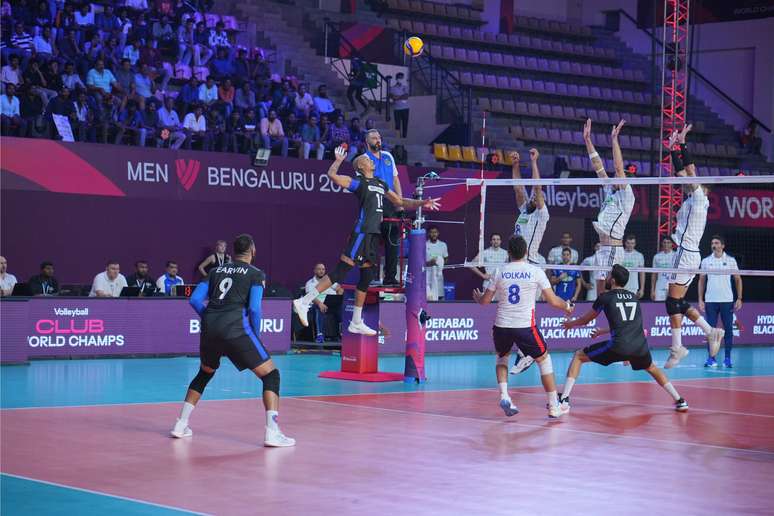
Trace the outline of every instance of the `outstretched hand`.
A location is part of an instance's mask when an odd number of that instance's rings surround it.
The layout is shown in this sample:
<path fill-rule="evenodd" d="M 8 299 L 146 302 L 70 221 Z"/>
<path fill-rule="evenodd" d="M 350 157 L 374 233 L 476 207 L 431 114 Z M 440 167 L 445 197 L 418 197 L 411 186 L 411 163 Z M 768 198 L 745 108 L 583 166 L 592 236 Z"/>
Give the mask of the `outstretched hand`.
<path fill-rule="evenodd" d="M 517 164 L 520 160 L 520 156 L 518 152 L 516 151 L 512 151 L 508 153 L 508 155 L 511 161 L 515 164 Z"/>
<path fill-rule="evenodd" d="M 584 125 L 583 132 L 583 139 L 587 141 L 591 139 L 591 128 L 592 122 L 590 118 L 588 118 Z"/>
<path fill-rule="evenodd" d="M 678 141 L 680 134 L 681 133 L 677 131 L 673 131 L 670 135 L 669 137 L 668 144 L 669 149 L 671 150 L 674 148 Z"/>
<path fill-rule="evenodd" d="M 616 126 L 613 126 L 611 134 L 612 138 L 617 138 L 622 128 L 626 122 L 622 118 Z"/>
<path fill-rule="evenodd" d="M 335 156 L 335 161 L 340 162 L 345 160 L 347 156 L 347 148 L 342 145 L 342 146 L 337 146 L 334 152 Z"/>
<path fill-rule="evenodd" d="M 679 133 L 679 143 L 684 144 L 686 139 L 687 134 L 692 130 L 692 124 L 687 124 Z"/>
<path fill-rule="evenodd" d="M 423 204 L 423 207 L 429 209 L 433 211 L 438 211 L 441 206 L 442 205 L 438 202 L 441 198 L 432 198 L 425 200 Z"/>
<path fill-rule="evenodd" d="M 482 290 L 478 289 L 474 289 L 472 295 L 473 299 L 475 302 L 480 304 L 481 299 L 482 299 L 484 294 L 483 294 Z"/>
<path fill-rule="evenodd" d="M 529 153 L 531 161 L 537 161 L 540 155 L 539 152 L 536 148 L 530 148 Z"/>

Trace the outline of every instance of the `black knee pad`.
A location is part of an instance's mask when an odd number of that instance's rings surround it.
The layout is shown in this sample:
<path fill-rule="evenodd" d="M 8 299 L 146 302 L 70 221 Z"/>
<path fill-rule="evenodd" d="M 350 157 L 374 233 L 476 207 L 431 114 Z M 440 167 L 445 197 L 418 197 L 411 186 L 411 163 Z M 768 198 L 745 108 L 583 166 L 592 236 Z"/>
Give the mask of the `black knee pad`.
<path fill-rule="evenodd" d="M 690 304 L 683 298 L 678 299 L 673 297 L 667 297 L 665 302 L 666 310 L 668 315 L 675 315 L 680 314 L 685 315 L 690 308 Z"/>
<path fill-rule="evenodd" d="M 280 383 L 280 374 L 278 369 L 274 369 L 269 373 L 261 377 L 261 381 L 263 382 L 263 391 L 269 391 L 273 392 L 277 395 L 279 395 Z"/>
<path fill-rule="evenodd" d="M 372 280 L 375 278 L 374 265 L 369 267 L 363 268 L 360 269 L 360 275 L 359 280 L 356 287 L 359 291 L 363 292 L 367 292 Z"/>
<path fill-rule="evenodd" d="M 330 273 L 328 275 L 333 284 L 339 283 L 344 280 L 349 271 L 352 269 L 352 266 L 342 261 L 339 261 L 333 271 Z"/>
<path fill-rule="evenodd" d="M 213 377 L 215 373 L 208 373 L 201 369 L 200 369 L 198 373 L 190 383 L 189 388 L 190 389 L 202 394 L 205 388 L 208 383 Z"/>

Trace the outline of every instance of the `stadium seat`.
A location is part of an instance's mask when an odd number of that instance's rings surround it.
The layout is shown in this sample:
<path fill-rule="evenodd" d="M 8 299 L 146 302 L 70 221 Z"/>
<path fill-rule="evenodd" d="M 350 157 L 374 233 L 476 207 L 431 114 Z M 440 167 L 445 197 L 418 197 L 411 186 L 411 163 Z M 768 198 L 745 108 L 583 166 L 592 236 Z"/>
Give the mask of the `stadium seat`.
<path fill-rule="evenodd" d="M 461 162 L 463 161 L 461 149 L 459 145 L 449 145 L 447 148 L 447 152 L 448 160 L 454 162 Z"/>
<path fill-rule="evenodd" d="M 474 147 L 470 146 L 462 147 L 462 161 L 467 162 L 477 162 L 478 160 L 476 156 L 476 151 Z"/>
<path fill-rule="evenodd" d="M 446 144 L 440 143 L 433 143 L 433 154 L 435 158 L 439 161 L 449 161 L 448 150 Z"/>

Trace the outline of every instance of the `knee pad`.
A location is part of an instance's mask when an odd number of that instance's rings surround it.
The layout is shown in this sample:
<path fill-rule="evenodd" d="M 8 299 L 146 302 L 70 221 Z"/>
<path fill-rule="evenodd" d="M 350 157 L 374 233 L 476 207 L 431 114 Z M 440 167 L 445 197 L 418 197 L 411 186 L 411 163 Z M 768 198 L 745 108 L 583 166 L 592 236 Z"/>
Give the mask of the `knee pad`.
<path fill-rule="evenodd" d="M 269 373 L 261 377 L 261 381 L 263 382 L 263 391 L 269 391 L 273 392 L 277 395 L 279 395 L 280 383 L 280 374 L 278 369 L 274 369 Z"/>
<path fill-rule="evenodd" d="M 190 383 L 189 388 L 190 389 L 202 394 L 207 384 L 211 380 L 215 373 L 208 373 L 201 369 L 200 369 L 198 373 Z"/>
<path fill-rule="evenodd" d="M 552 361 L 550 354 L 546 353 L 544 360 L 538 363 L 539 368 L 541 376 L 550 375 L 548 374 L 553 374 L 553 370 Z"/>
<path fill-rule="evenodd" d="M 360 277 L 356 287 L 359 291 L 363 292 L 367 292 L 371 282 L 375 276 L 374 265 L 369 267 L 361 268 L 360 271 Z"/>
<path fill-rule="evenodd" d="M 345 278 L 348 273 L 352 268 L 352 266 L 342 261 L 339 261 L 333 271 L 328 275 L 332 283 L 339 283 Z"/>
<path fill-rule="evenodd" d="M 501 366 L 499 365 L 505 366 L 507 367 L 509 363 L 509 355 L 506 354 L 505 356 L 500 356 L 498 355 L 496 359 L 496 365 Z"/>
<path fill-rule="evenodd" d="M 689 310 L 690 304 L 683 298 L 678 299 L 673 297 L 667 297 L 665 303 L 667 314 L 671 316 L 672 315 L 682 314 L 683 316 Z"/>

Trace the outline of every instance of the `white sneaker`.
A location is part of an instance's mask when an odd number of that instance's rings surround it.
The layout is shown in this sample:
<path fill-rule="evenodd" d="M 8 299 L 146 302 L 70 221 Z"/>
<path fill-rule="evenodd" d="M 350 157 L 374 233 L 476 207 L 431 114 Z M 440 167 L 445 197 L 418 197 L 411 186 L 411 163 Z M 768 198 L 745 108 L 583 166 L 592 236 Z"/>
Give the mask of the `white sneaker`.
<path fill-rule="evenodd" d="M 265 435 L 264 446 L 269 447 L 290 447 L 295 446 L 296 442 L 295 440 L 284 435 L 279 428 L 274 429 L 265 426 Z"/>
<path fill-rule="evenodd" d="M 558 418 L 565 413 L 562 409 L 560 405 L 549 405 L 548 408 L 548 417 L 551 418 Z"/>
<path fill-rule="evenodd" d="M 363 322 L 361 321 L 357 323 L 351 321 L 348 327 L 348 332 L 355 334 L 360 334 L 368 336 L 373 336 L 377 335 L 377 332 L 369 327 Z"/>
<path fill-rule="evenodd" d="M 176 423 L 170 433 L 171 436 L 177 438 L 184 438 L 192 436 L 192 430 L 187 425 L 187 421 L 183 422 L 181 419 L 177 419 Z"/>
<path fill-rule="evenodd" d="M 518 374 L 524 371 L 530 367 L 534 363 L 534 359 L 530 356 L 524 356 L 519 359 L 511 368 L 509 372 L 512 375 Z"/>
<path fill-rule="evenodd" d="M 303 326 L 308 327 L 309 323 L 307 318 L 308 310 L 311 307 L 303 302 L 303 298 L 299 298 L 292 301 L 293 310 L 298 316 L 300 321 Z"/>
<path fill-rule="evenodd" d="M 689 354 L 689 350 L 683 346 L 676 348 L 670 348 L 670 355 L 664 366 L 665 369 L 669 369 L 675 366 L 684 358 Z"/>
<path fill-rule="evenodd" d="M 511 417 L 519 412 L 518 408 L 512 402 L 510 398 L 501 398 L 499 405 L 504 412 L 507 417 Z"/>
<path fill-rule="evenodd" d="M 559 404 L 561 411 L 562 414 L 568 414 L 570 411 L 571 407 L 570 402 L 568 397 L 562 398 L 560 395 L 559 400 Z"/>
<path fill-rule="evenodd" d="M 709 354 L 713 357 L 717 355 L 720 349 L 721 343 L 725 334 L 725 330 L 717 328 L 712 328 L 708 334 L 707 333 L 707 338 L 709 346 Z"/>

